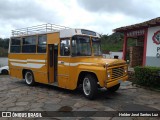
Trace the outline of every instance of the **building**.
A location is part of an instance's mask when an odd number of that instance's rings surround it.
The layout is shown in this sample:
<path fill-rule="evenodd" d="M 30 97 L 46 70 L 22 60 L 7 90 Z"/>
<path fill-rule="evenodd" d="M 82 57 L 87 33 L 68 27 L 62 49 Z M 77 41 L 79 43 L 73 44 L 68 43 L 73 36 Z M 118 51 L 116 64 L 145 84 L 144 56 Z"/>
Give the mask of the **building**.
<path fill-rule="evenodd" d="M 123 59 L 126 60 L 127 50 L 127 42 L 129 38 L 131 38 L 137 42 L 136 46 L 130 47 L 130 65 L 133 66 L 151 66 L 160 67 L 160 17 L 156 18 L 151 20 L 136 24 L 128 26 L 126 26 L 114 29 L 113 31 L 115 32 L 119 32 L 124 33 L 123 53 Z"/>

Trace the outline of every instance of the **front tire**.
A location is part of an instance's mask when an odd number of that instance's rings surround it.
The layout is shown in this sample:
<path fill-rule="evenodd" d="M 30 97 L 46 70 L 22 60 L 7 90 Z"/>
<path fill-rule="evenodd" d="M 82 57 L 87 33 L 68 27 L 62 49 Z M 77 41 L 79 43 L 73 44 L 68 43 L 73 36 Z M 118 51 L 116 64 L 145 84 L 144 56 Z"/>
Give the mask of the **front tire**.
<path fill-rule="evenodd" d="M 26 71 L 25 74 L 25 81 L 27 85 L 32 86 L 35 84 L 33 73 L 30 71 Z"/>
<path fill-rule="evenodd" d="M 113 92 L 117 91 L 119 89 L 120 85 L 120 83 L 116 85 L 107 89 L 108 91 Z"/>
<path fill-rule="evenodd" d="M 85 76 L 83 80 L 83 92 L 85 97 L 91 100 L 96 98 L 98 88 L 97 90 L 97 82 L 96 78 L 92 75 L 89 74 Z"/>

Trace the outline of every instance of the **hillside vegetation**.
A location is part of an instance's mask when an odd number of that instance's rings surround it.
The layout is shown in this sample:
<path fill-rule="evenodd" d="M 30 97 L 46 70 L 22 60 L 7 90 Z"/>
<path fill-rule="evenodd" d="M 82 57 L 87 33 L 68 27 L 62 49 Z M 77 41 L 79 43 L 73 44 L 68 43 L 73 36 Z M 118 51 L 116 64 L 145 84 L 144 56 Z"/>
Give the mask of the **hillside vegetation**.
<path fill-rule="evenodd" d="M 124 38 L 124 34 L 120 33 L 114 33 L 110 35 L 102 35 L 101 40 L 101 45 L 103 54 L 104 53 L 108 53 L 110 51 L 115 52 L 124 50 L 123 49 L 123 44 Z M 136 44 L 136 41 L 130 38 L 127 40 L 127 45 L 128 47 L 133 46 L 137 45 Z"/>
<path fill-rule="evenodd" d="M 104 53 L 106 53 L 110 51 L 121 51 L 123 48 L 123 39 L 124 35 L 120 33 L 114 33 L 110 35 L 102 35 L 101 40 L 101 45 L 103 54 Z"/>
<path fill-rule="evenodd" d="M 5 38 L 5 39 L 0 38 L 0 57 L 7 57 L 8 55 L 8 50 L 9 42 L 9 38 Z"/>
<path fill-rule="evenodd" d="M 0 57 L 7 57 L 8 55 L 8 49 L 5 49 L 0 47 Z"/>

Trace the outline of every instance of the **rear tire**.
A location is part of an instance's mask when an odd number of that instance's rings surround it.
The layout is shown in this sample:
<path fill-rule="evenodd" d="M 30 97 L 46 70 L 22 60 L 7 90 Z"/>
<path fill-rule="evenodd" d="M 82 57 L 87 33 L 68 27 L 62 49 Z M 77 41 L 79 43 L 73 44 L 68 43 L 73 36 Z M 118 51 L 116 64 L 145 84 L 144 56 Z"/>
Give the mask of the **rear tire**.
<path fill-rule="evenodd" d="M 8 70 L 4 69 L 3 71 L 2 69 L 2 74 L 4 75 L 8 75 Z"/>
<path fill-rule="evenodd" d="M 27 71 L 26 70 L 25 74 L 24 78 L 25 76 L 25 81 L 27 85 L 32 86 L 35 84 L 34 77 L 33 73 L 31 71 Z"/>
<path fill-rule="evenodd" d="M 120 85 L 120 83 L 116 85 L 107 89 L 108 91 L 113 92 L 117 91 L 119 89 Z"/>
<path fill-rule="evenodd" d="M 87 74 L 83 79 L 83 92 L 85 97 L 91 100 L 96 98 L 97 92 L 98 88 L 97 90 L 97 81 L 95 77 L 93 75 Z"/>

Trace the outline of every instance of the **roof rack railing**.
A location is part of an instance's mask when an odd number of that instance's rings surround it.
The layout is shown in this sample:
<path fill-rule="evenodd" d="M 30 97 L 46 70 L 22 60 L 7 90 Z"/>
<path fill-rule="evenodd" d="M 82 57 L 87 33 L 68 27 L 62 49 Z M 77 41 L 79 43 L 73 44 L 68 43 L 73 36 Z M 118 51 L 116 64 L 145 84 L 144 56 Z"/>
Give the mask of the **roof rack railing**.
<path fill-rule="evenodd" d="M 59 31 L 63 29 L 69 29 L 69 27 L 62 26 L 48 23 L 46 24 L 44 24 L 30 27 L 24 28 L 13 30 L 12 31 L 12 36 L 17 36 L 30 35 L 34 34 L 43 33 L 55 32 Z"/>

